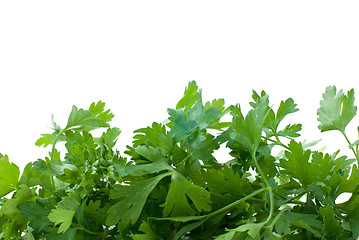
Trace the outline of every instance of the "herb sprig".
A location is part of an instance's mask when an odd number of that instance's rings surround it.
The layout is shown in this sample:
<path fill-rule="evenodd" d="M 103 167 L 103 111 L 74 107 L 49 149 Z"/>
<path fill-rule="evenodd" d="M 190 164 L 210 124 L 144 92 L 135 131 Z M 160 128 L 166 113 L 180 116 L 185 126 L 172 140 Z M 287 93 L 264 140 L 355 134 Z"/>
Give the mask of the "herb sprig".
<path fill-rule="evenodd" d="M 107 239 L 144 240 L 215 239 L 219 240 L 254 239 L 359 239 L 359 140 L 351 141 L 346 134 L 347 127 L 357 113 L 353 89 L 346 93 L 331 86 L 326 88 L 317 113 L 320 131 L 339 131 L 353 153 L 353 158 L 342 156 L 337 148 L 332 154 L 312 150 L 298 139 L 302 125 L 295 123 L 283 126 L 282 122 L 285 117 L 298 111 L 297 105 L 291 97 L 281 102 L 276 110 L 269 103 L 269 96 L 264 92 L 253 92 L 250 110 L 244 115 L 240 104 L 225 107 L 224 99 L 215 99 L 203 104 L 201 90 L 193 80 L 187 86 L 183 96 L 175 107 L 167 110 L 169 117 L 164 123 L 158 123 L 136 130 L 133 142 L 127 148 L 123 156 L 114 147 L 121 132 L 119 128 L 109 126 L 114 116 L 103 102 L 92 103 L 87 110 L 73 106 L 65 127 L 61 127 L 52 120 L 53 133 L 41 134 L 35 145 L 42 147 L 51 147 L 48 156 L 27 164 L 21 175 L 18 167 L 9 161 L 9 157 L 0 154 L 0 235 L 1 239 L 43 240 L 48 239 L 103 240 Z M 216 159 L 212 153 L 223 145 L 230 150 L 230 159 Z M 351 197 L 340 205 L 335 201 L 343 193 L 350 193 Z M 64 142 L 66 150 L 63 156 L 56 147 L 58 142 Z M 94 129 L 103 129 L 101 137 L 93 137 Z M 276 156 L 273 152 L 274 147 L 282 148 L 284 153 Z M 233 117 L 229 123 L 221 120 L 227 113 Z"/>

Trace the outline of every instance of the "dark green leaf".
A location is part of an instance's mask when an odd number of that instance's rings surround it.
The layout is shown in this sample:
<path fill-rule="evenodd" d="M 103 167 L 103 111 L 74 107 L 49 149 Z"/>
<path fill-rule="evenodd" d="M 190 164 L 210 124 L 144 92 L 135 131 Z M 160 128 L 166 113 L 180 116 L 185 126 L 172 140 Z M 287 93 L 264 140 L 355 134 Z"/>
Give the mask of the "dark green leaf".
<path fill-rule="evenodd" d="M 27 202 L 23 203 L 18 206 L 19 211 L 22 216 L 24 220 L 30 221 L 29 225 L 35 230 L 33 231 L 39 232 L 45 228 L 53 224 L 48 218 L 48 214 L 49 215 L 51 211 L 48 210 L 41 206 L 39 203 L 30 201 L 32 202 Z"/>
<path fill-rule="evenodd" d="M 304 151 L 301 143 L 298 143 L 293 140 L 292 139 L 290 143 L 288 146 L 290 151 L 285 151 L 285 154 L 288 159 L 288 160 L 281 159 L 281 163 L 286 172 L 295 178 L 299 180 L 302 184 L 306 185 L 313 182 L 314 181 L 316 176 L 310 171 L 313 171 L 313 167 L 310 166 L 309 159 L 312 151 L 308 150 Z"/>
<path fill-rule="evenodd" d="M 140 225 L 139 229 L 140 231 L 144 233 L 145 234 L 136 234 L 131 236 L 133 240 L 162 240 L 152 229 L 150 224 L 146 222 L 144 222 Z"/>
<path fill-rule="evenodd" d="M 350 224 L 351 230 L 353 232 L 353 236 L 357 239 L 359 236 L 359 227 L 358 229 L 359 223 L 359 205 L 358 205 L 351 211 L 350 211 L 346 218 Z"/>
<path fill-rule="evenodd" d="M 123 226 L 132 225 L 136 223 L 146 202 L 148 196 L 157 185 L 160 180 L 169 175 L 169 173 L 165 173 L 155 177 L 138 182 L 135 183 L 130 186 L 123 185 L 119 185 L 112 189 L 109 196 L 113 199 L 119 199 L 119 201 L 108 210 L 108 216 L 106 222 L 109 225 L 115 225 L 120 221 Z"/>
<path fill-rule="evenodd" d="M 185 179 L 181 174 L 174 172 L 172 175 L 170 188 L 167 196 L 165 204 L 163 204 L 163 215 L 166 216 L 170 215 L 173 216 L 184 216 L 191 215 L 195 214 L 195 211 L 188 202 L 187 197 L 193 202 L 194 206 L 199 212 L 203 211 L 207 211 L 211 210 L 210 203 L 210 196 L 209 192 L 194 184 Z"/>

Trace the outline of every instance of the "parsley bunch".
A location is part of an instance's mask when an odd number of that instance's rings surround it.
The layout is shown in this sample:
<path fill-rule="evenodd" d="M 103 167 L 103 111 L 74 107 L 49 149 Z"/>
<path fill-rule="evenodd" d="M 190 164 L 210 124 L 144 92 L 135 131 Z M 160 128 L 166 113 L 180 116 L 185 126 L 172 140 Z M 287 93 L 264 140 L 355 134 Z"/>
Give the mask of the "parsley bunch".
<path fill-rule="evenodd" d="M 0 239 L 46 240 L 91 240 L 120 239 L 145 240 L 214 239 L 218 240 L 265 239 L 359 239 L 359 140 L 351 142 L 346 134 L 346 127 L 356 114 L 357 108 L 354 104 L 354 90 L 346 94 L 332 86 L 326 88 L 318 112 L 319 128 L 322 132 L 336 130 L 343 135 L 353 153 L 353 158 L 341 156 L 338 150 L 330 154 L 312 150 L 304 143 L 297 140 L 300 135 L 301 123 L 294 123 L 283 126 L 282 121 L 288 115 L 299 111 L 292 98 L 281 102 L 276 110 L 269 103 L 269 96 L 264 92 L 253 92 L 250 110 L 244 115 L 239 104 L 225 107 L 223 98 L 203 103 L 201 92 L 194 80 L 188 84 L 182 97 L 174 109 L 168 109 L 169 118 L 163 123 L 158 123 L 136 130 L 133 142 L 127 148 L 124 157 L 114 148 L 121 129 L 108 125 L 114 116 L 101 101 L 91 104 L 87 111 L 73 106 L 66 127 L 61 127 L 52 120 L 53 132 L 49 134 L 42 134 L 35 145 L 51 148 L 48 156 L 26 165 L 21 175 L 18 167 L 9 161 L 8 155 L 0 156 L 0 192 L 1 200 Z M 218 161 L 212 154 L 223 145 L 231 151 L 229 159 Z M 336 200 L 343 193 L 351 193 L 351 198 L 337 205 Z M 62 155 L 56 147 L 59 142 L 65 143 L 66 152 Z M 103 129 L 102 135 L 96 138 L 92 133 L 96 129 Z M 229 123 L 221 120 L 227 113 L 233 117 Z M 274 154 L 274 147 L 283 149 L 279 154 Z"/>

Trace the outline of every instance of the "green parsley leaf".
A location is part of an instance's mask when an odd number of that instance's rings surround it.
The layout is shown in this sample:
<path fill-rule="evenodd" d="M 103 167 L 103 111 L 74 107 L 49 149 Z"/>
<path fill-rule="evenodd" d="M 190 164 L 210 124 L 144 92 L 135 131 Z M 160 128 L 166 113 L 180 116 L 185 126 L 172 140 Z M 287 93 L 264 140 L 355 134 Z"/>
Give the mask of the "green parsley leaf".
<path fill-rule="evenodd" d="M 133 240 L 162 240 L 152 229 L 150 224 L 146 222 L 144 222 L 140 225 L 139 229 L 140 231 L 144 233 L 145 234 L 135 234 L 131 236 Z"/>
<path fill-rule="evenodd" d="M 359 205 L 356 206 L 356 207 L 352 209 L 346 217 L 346 218 L 350 224 L 351 229 L 355 238 L 357 239 L 359 236 L 359 227 L 358 229 L 359 223 Z"/>
<path fill-rule="evenodd" d="M 18 185 L 19 178 L 20 172 L 18 166 L 13 163 L 10 163 L 7 155 L 6 155 L 0 158 L 0 197 L 2 197 L 13 191 L 17 189 Z"/>
<path fill-rule="evenodd" d="M 248 113 L 243 115 L 239 104 L 226 108 L 224 99 L 214 99 L 202 104 L 202 92 L 194 80 L 187 85 L 183 96 L 176 106 L 168 109 L 169 118 L 162 124 L 154 122 L 151 126 L 143 127 L 135 131 L 134 139 L 125 152 L 130 158 L 123 157 L 115 147 L 120 135 L 121 129 L 108 125 L 114 116 L 102 101 L 92 103 L 87 110 L 73 106 L 66 127 L 62 128 L 51 119 L 53 133 L 41 135 L 35 145 L 47 147 L 52 144 L 52 149 L 48 156 L 27 164 L 21 173 L 15 164 L 10 163 L 7 156 L 0 155 L 0 239 L 74 240 L 121 239 L 147 240 L 216 239 L 226 240 L 249 239 L 343 239 L 354 240 L 359 237 L 357 226 L 359 222 L 359 171 L 355 161 L 359 162 L 358 152 L 359 140 L 350 141 L 344 131 L 358 110 L 354 103 L 354 89 L 345 94 L 331 86 L 326 89 L 318 111 L 319 127 L 321 131 L 338 130 L 342 132 L 356 159 L 339 156 L 339 149 L 333 149 L 333 154 L 309 150 L 316 142 L 297 142 L 292 139 L 298 137 L 302 125 L 290 123 L 283 127 L 279 126 L 288 115 L 298 111 L 297 106 L 291 98 L 281 101 L 277 110 L 269 106 L 269 97 L 265 91 L 253 92 Z M 59 140 L 65 142 L 62 154 L 54 147 Z M 229 112 L 233 118 L 231 122 L 221 122 L 221 118 Z M 223 158 L 215 153 L 223 148 L 230 151 Z M 351 194 L 348 200 L 338 203 L 343 193 Z M 94 129 L 98 129 L 99 138 L 91 136 Z"/>
<path fill-rule="evenodd" d="M 62 199 L 57 205 L 55 210 L 54 208 L 48 216 L 48 219 L 52 222 L 53 222 L 55 226 L 59 225 L 58 231 L 56 232 L 61 233 L 63 233 L 67 231 L 71 225 L 72 224 L 72 220 L 77 210 L 80 205 L 80 198 L 79 196 L 76 192 Z"/>
<path fill-rule="evenodd" d="M 222 114 L 222 111 L 215 107 L 204 108 L 202 101 L 201 94 L 199 91 L 199 99 L 193 108 L 183 109 L 167 109 L 170 116 L 168 120 L 172 123 L 170 134 L 173 136 L 174 142 L 178 142 L 190 136 L 195 130 L 199 130 L 207 128 L 210 128 L 211 124 L 215 124 L 213 128 L 218 128 L 219 120 Z"/>
<path fill-rule="evenodd" d="M 277 132 L 278 137 L 279 136 L 288 137 L 296 138 L 294 137 L 298 137 L 301 135 L 298 132 L 302 129 L 302 125 L 300 124 L 288 124 L 284 129 Z"/>
<path fill-rule="evenodd" d="M 98 103 L 93 102 L 90 106 L 88 111 L 90 112 L 92 117 L 103 120 L 105 122 L 109 122 L 113 119 L 114 115 L 110 112 L 110 109 L 106 110 L 105 109 L 105 103 L 101 101 L 97 102 Z"/>
<path fill-rule="evenodd" d="M 296 141 L 292 140 L 291 141 L 288 146 L 290 151 L 285 151 L 285 155 L 287 158 L 287 160 L 283 159 L 282 158 L 281 163 L 286 172 L 295 178 L 299 180 L 302 184 L 307 185 L 313 182 L 314 181 L 316 176 L 311 172 L 314 169 L 310 167 L 309 159 L 311 155 L 311 151 L 309 150 L 304 151 L 301 143 L 297 143 Z"/>
<path fill-rule="evenodd" d="M 200 94 L 198 91 L 198 87 L 195 81 L 191 81 L 185 89 L 184 95 L 181 100 L 177 103 L 176 108 L 176 109 L 180 109 L 183 108 L 188 109 L 192 107 L 200 98 Z"/>
<path fill-rule="evenodd" d="M 320 229 L 324 228 L 323 227 L 322 222 L 318 220 L 319 216 L 316 214 L 308 214 L 292 212 L 285 212 L 281 217 L 283 221 L 289 223 L 293 226 L 308 230 L 314 234 L 319 237 L 322 237 L 322 233 L 320 233 Z"/>
<path fill-rule="evenodd" d="M 41 136 L 35 143 L 35 145 L 41 147 L 39 146 L 47 147 L 48 145 L 52 145 L 55 141 L 55 140 L 57 137 L 58 133 L 55 133 L 51 134 L 41 134 Z M 65 140 L 62 135 L 62 137 L 57 141 Z"/>
<path fill-rule="evenodd" d="M 318 120 L 320 123 L 318 127 L 323 133 L 324 131 L 337 130 L 343 132 L 348 124 L 353 118 L 356 114 L 357 108 L 354 104 L 355 99 L 354 94 L 354 90 L 352 89 L 345 95 L 342 90 L 337 91 L 335 86 L 330 86 L 326 88 L 325 93 L 323 93 L 323 98 L 320 102 L 320 107 L 317 112 L 318 116 Z"/>
<path fill-rule="evenodd" d="M 113 199 L 119 199 L 119 201 L 108 210 L 108 216 L 106 222 L 107 225 L 115 225 L 120 221 L 123 226 L 127 226 L 129 224 L 135 224 L 139 217 L 146 202 L 148 196 L 157 185 L 159 181 L 165 177 L 170 175 L 170 173 L 164 173 L 155 177 L 138 182 L 135 183 L 130 186 L 122 185 L 115 186 L 110 193 L 110 197 Z"/>
<path fill-rule="evenodd" d="M 166 216 L 170 215 L 173 216 L 184 216 L 191 215 L 195 214 L 195 211 L 188 202 L 187 197 L 192 201 L 195 207 L 199 212 L 204 211 L 211 211 L 210 202 L 211 204 L 209 192 L 194 184 L 185 179 L 180 173 L 174 172 L 172 175 L 170 188 L 168 194 L 166 198 L 166 202 L 162 206 L 164 207 L 163 211 L 163 215 Z"/>
<path fill-rule="evenodd" d="M 101 138 L 102 138 L 105 143 L 109 148 L 113 148 L 115 145 L 121 132 L 119 128 L 113 127 L 115 128 L 108 128 L 106 132 L 103 133 Z"/>
<path fill-rule="evenodd" d="M 344 230 L 342 226 L 340 224 L 340 220 L 336 219 L 335 213 L 333 207 L 329 206 L 325 206 L 321 208 L 320 207 L 319 212 L 323 218 L 324 225 L 323 229 L 324 235 L 327 238 L 338 238 L 343 237 Z"/>
<path fill-rule="evenodd" d="M 65 129 L 69 129 L 75 127 L 96 127 L 94 128 L 103 127 L 109 127 L 109 124 L 107 123 L 103 119 L 94 117 L 91 113 L 91 112 L 81 109 L 77 109 L 77 107 L 73 106 Z"/>
<path fill-rule="evenodd" d="M 297 104 L 295 104 L 293 99 L 291 98 L 289 98 L 285 101 L 281 101 L 280 105 L 277 111 L 275 120 L 274 125 L 274 130 L 276 131 L 279 124 L 288 114 L 294 113 L 298 111 L 300 109 L 296 108 Z"/>
<path fill-rule="evenodd" d="M 234 131 L 230 135 L 231 139 L 235 140 L 245 147 L 250 153 L 256 150 L 261 140 L 262 131 L 264 122 L 266 118 L 268 111 L 267 107 L 269 103 L 267 94 L 259 100 L 260 101 L 256 104 L 255 108 L 249 111 L 245 118 L 243 116 L 240 109 L 240 105 L 232 106 L 232 111 L 234 115 L 233 120 L 233 127 Z"/>
<path fill-rule="evenodd" d="M 39 232 L 45 228 L 53 224 L 52 223 L 47 216 L 52 212 L 46 209 L 38 203 L 36 202 L 31 201 L 20 204 L 18 207 L 18 209 L 24 220 L 25 220 L 29 221 L 29 225 L 35 230 L 33 231 Z"/>

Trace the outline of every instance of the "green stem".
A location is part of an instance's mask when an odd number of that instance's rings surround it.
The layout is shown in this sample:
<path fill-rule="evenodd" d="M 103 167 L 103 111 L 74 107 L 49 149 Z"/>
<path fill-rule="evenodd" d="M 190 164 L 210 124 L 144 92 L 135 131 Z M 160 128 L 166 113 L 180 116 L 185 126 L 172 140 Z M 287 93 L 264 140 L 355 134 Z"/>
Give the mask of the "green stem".
<path fill-rule="evenodd" d="M 76 228 L 79 230 L 81 230 L 92 235 L 96 235 L 100 236 L 106 234 L 103 232 L 94 232 L 87 229 L 81 226 Z"/>
<path fill-rule="evenodd" d="M 51 153 L 51 160 L 53 160 L 54 156 L 55 146 L 59 138 L 67 129 L 66 128 L 62 130 L 61 130 L 57 136 L 56 137 L 53 143 Z"/>
<path fill-rule="evenodd" d="M 272 217 L 274 210 L 274 203 L 273 194 L 273 190 L 265 176 L 257 161 L 255 154 L 256 154 L 256 150 L 255 148 L 252 152 L 252 158 L 258 171 L 264 182 L 267 187 L 268 192 L 269 190 L 270 205 L 270 209 L 268 217 L 265 222 L 265 224 L 269 222 Z"/>
<path fill-rule="evenodd" d="M 251 155 L 256 167 L 256 168 L 258 171 L 264 182 L 268 188 L 272 188 L 271 187 L 264 174 L 257 161 L 256 158 L 255 153 L 256 155 L 256 148 L 252 153 Z"/>
<path fill-rule="evenodd" d="M 307 193 L 308 192 L 304 192 L 300 194 L 299 194 L 296 196 L 289 198 L 285 203 L 301 204 L 303 204 L 303 202 L 297 199 L 300 199 L 303 195 Z"/>
<path fill-rule="evenodd" d="M 288 146 L 287 146 L 280 141 L 279 142 L 279 138 L 276 136 L 275 136 L 277 140 L 274 140 L 267 137 L 263 137 L 264 139 L 272 142 L 280 146 L 281 146 L 286 149 L 289 150 Z"/>
<path fill-rule="evenodd" d="M 66 128 L 62 130 L 61 130 L 57 136 L 56 137 L 52 145 L 51 156 L 51 160 L 55 159 L 54 158 L 55 146 L 59 138 L 67 129 Z M 51 184 L 54 190 L 56 189 L 54 181 L 54 176 L 51 176 L 50 178 Z"/>
<path fill-rule="evenodd" d="M 226 206 L 211 213 L 203 216 L 207 218 L 208 218 L 216 215 L 220 213 L 228 210 L 242 202 L 247 200 L 264 191 L 270 190 L 267 188 L 261 188 L 242 198 Z"/>
<path fill-rule="evenodd" d="M 273 220 L 270 225 L 265 228 L 268 228 L 270 233 L 271 231 L 272 233 L 272 230 L 274 226 L 279 219 L 285 211 L 290 210 L 287 208 L 285 208 L 281 210 Z"/>
<path fill-rule="evenodd" d="M 358 167 L 359 165 L 359 158 L 358 154 L 352 146 L 352 144 L 346 134 L 345 131 L 339 131 L 342 133 L 346 140 L 349 145 L 349 148 L 352 150 L 357 161 Z"/>
<path fill-rule="evenodd" d="M 235 201 L 228 205 L 215 211 L 210 213 L 206 215 L 189 217 L 189 218 L 183 221 L 183 218 L 185 217 L 169 217 L 159 218 L 153 217 L 151 218 L 157 220 L 161 221 L 166 220 L 182 222 L 186 222 L 194 220 L 198 220 L 207 219 L 216 215 L 220 213 L 228 210 L 245 201 L 265 191 L 266 191 L 270 190 L 266 187 L 265 188 L 261 188 L 242 198 L 236 201 Z M 176 220 L 176 218 L 180 219 L 182 220 Z"/>

